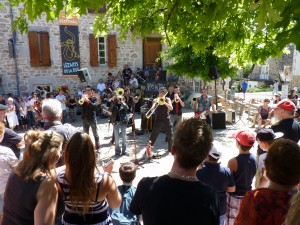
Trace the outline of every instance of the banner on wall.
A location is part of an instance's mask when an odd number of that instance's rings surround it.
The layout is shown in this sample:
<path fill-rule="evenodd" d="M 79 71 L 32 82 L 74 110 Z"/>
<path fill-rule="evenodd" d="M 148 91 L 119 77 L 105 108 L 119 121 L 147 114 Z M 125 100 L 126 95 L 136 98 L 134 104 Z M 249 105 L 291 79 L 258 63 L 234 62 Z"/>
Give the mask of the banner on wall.
<path fill-rule="evenodd" d="M 61 51 L 62 61 L 62 65 L 63 75 L 76 75 L 77 77 L 77 72 L 80 68 L 80 61 L 79 42 L 78 21 L 79 20 L 75 17 L 71 17 L 71 18 L 66 17 L 64 13 L 61 13 L 59 20 L 60 30 Z"/>
<path fill-rule="evenodd" d="M 160 88 L 165 87 L 166 89 L 167 83 L 166 81 L 147 81 L 145 90 L 145 94 L 150 95 L 157 95 L 159 92 Z"/>

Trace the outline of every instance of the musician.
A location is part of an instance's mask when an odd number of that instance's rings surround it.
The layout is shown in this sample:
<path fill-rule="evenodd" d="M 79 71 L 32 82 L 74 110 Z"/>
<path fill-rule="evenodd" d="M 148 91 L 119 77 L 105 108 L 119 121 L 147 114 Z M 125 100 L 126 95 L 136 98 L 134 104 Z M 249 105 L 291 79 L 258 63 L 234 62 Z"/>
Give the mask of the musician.
<path fill-rule="evenodd" d="M 82 110 L 83 128 L 83 132 L 89 134 L 89 128 L 91 127 L 95 141 L 95 145 L 98 152 L 100 152 L 100 144 L 99 137 L 97 129 L 97 124 L 96 111 L 98 103 L 97 98 L 92 95 L 92 90 L 91 85 L 86 85 L 85 90 L 85 94 L 82 96 L 86 96 L 82 105 Z"/>
<path fill-rule="evenodd" d="M 115 144 L 115 155 L 117 156 L 126 154 L 126 128 L 127 124 L 126 115 L 129 109 L 127 105 L 124 100 L 124 96 L 120 96 L 114 95 L 111 99 L 111 103 L 112 103 L 109 110 L 111 114 L 110 119 L 110 123 L 114 124 L 113 125 L 113 132 Z M 121 129 L 122 141 L 122 150 L 120 149 L 119 140 L 119 133 Z"/>
<path fill-rule="evenodd" d="M 171 123 L 173 127 L 174 128 L 175 128 L 177 123 L 182 121 L 182 109 L 184 106 L 184 102 L 182 98 L 181 96 L 180 98 L 180 87 L 177 85 L 175 85 L 174 88 L 174 95 L 171 95 L 171 99 L 170 97 L 172 103 L 173 109 L 170 113 L 170 117 Z"/>
<path fill-rule="evenodd" d="M 206 119 L 206 123 L 211 126 L 211 119 L 209 115 L 209 111 L 211 106 L 213 110 L 213 112 L 216 112 L 215 106 L 213 102 L 213 97 L 208 95 L 207 96 L 207 91 L 205 87 L 202 87 L 201 90 L 201 96 L 197 98 L 197 99 L 194 104 L 194 107 L 195 117 L 199 117 L 201 113 L 205 112 Z"/>
<path fill-rule="evenodd" d="M 146 77 L 144 73 L 142 72 L 140 68 L 137 68 L 136 75 L 137 79 L 139 84 L 144 83 L 146 81 Z"/>
<path fill-rule="evenodd" d="M 173 136 L 172 125 L 170 119 L 170 111 L 174 109 L 173 108 L 170 98 L 166 97 L 167 92 L 165 88 L 161 88 L 159 92 L 158 98 L 157 98 L 153 100 L 153 104 L 150 110 L 153 111 L 156 109 L 155 121 L 153 129 L 149 139 L 147 148 L 148 152 L 150 152 L 149 150 L 154 144 L 162 128 L 166 131 L 166 136 L 168 144 L 168 150 L 170 153 L 173 142 Z M 159 102 L 161 97 L 164 101 L 164 103 L 160 105 Z M 149 157 L 152 155 L 148 156 Z"/>

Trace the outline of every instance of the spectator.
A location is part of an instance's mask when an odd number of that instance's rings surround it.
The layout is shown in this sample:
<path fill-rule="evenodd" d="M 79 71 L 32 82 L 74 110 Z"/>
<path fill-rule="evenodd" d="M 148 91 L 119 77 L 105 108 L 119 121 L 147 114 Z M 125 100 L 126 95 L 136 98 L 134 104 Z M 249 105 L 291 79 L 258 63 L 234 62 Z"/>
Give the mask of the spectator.
<path fill-rule="evenodd" d="M 77 100 L 74 95 L 73 92 L 70 96 L 70 99 L 68 100 L 69 114 L 72 121 L 72 122 L 76 122 L 76 112 Z"/>
<path fill-rule="evenodd" d="M 117 225 L 134 224 L 139 221 L 139 217 L 131 213 L 129 208 L 136 190 L 137 189 L 131 185 L 133 181 L 136 176 L 136 169 L 134 164 L 132 163 L 125 163 L 120 166 L 119 170 L 119 174 L 123 184 L 118 186 L 118 189 L 121 194 L 122 198 L 122 201 L 120 207 L 115 209 L 111 210 L 111 216 L 113 221 L 113 225 Z"/>
<path fill-rule="evenodd" d="M 300 194 L 298 191 L 297 195 L 296 193 L 292 199 L 291 204 L 291 205 L 288 212 L 284 225 L 296 225 L 300 224 L 300 216 L 299 218 L 300 210 Z"/>
<path fill-rule="evenodd" d="M 241 202 L 246 192 L 252 190 L 252 181 L 256 173 L 257 163 L 255 157 L 250 153 L 250 149 L 253 147 L 255 140 L 255 135 L 249 131 L 242 130 L 235 134 L 236 141 L 236 145 L 239 151 L 239 155 L 237 157 L 230 159 L 228 163 L 228 167 L 233 174 L 234 179 L 236 188 L 235 192 L 229 193 L 228 200 L 228 211 L 225 225 L 226 224 L 232 225 L 238 213 Z"/>
<path fill-rule="evenodd" d="M 267 187 L 269 183 L 267 176 L 266 178 L 265 169 L 265 164 L 264 162 L 267 155 L 267 152 L 270 146 L 275 140 L 275 139 L 279 138 L 283 136 L 282 132 L 273 133 L 275 132 L 271 129 L 262 129 L 257 132 L 256 139 L 260 148 L 265 152 L 259 156 L 258 162 L 258 166 L 256 180 L 256 187 L 262 188 L 263 187 Z"/>
<path fill-rule="evenodd" d="M 279 85 L 278 80 L 274 80 L 273 87 L 273 92 L 272 93 L 274 94 L 278 94 L 278 87 Z"/>
<path fill-rule="evenodd" d="M 37 93 L 32 91 L 30 100 L 26 103 L 27 111 L 28 128 L 35 128 L 36 124 L 36 120 L 35 119 L 36 113 L 34 109 L 35 107 L 35 103 L 38 99 L 37 98 Z"/>
<path fill-rule="evenodd" d="M 258 109 L 258 113 L 255 115 L 253 119 L 253 123 L 252 127 L 254 128 L 255 126 L 256 120 L 258 116 L 258 125 L 257 129 L 261 129 L 262 124 L 265 127 L 269 125 L 270 123 L 270 118 L 272 109 L 271 108 L 269 105 L 270 101 L 269 99 L 264 99 L 263 105 L 259 106 Z"/>
<path fill-rule="evenodd" d="M 226 217 L 227 209 L 227 197 L 226 192 L 234 192 L 235 190 L 234 178 L 229 168 L 220 165 L 219 161 L 222 155 L 221 151 L 214 145 L 210 151 L 209 155 L 207 157 L 204 162 L 200 167 L 196 174 L 198 179 L 204 183 L 212 187 L 218 191 L 220 211 L 220 225 L 224 225 Z"/>
<path fill-rule="evenodd" d="M 12 130 L 8 128 L 5 128 L 4 138 L 0 144 L 2 146 L 8 147 L 8 148 L 12 149 L 14 153 L 19 160 L 20 157 L 20 153 L 21 153 L 20 149 L 24 144 L 22 136 L 21 136 Z M 0 122 L 4 122 L 4 120 L 6 116 L 6 111 L 8 107 L 4 105 L 0 104 Z"/>
<path fill-rule="evenodd" d="M 6 102 L 4 97 L 2 96 L 5 96 L 0 94 L 0 104 L 5 105 L 6 105 Z"/>
<path fill-rule="evenodd" d="M 215 190 L 199 181 L 196 176 L 196 171 L 198 166 L 207 156 L 212 146 L 212 141 L 213 137 L 210 128 L 194 117 L 184 121 L 178 126 L 175 134 L 174 143 L 171 152 L 174 157 L 173 165 L 169 173 L 160 177 L 144 178 L 139 182 L 135 195 L 130 206 L 130 210 L 133 214 L 138 215 L 142 214 L 144 225 L 159 224 L 169 225 L 182 224 L 187 224 L 192 225 L 196 224 L 215 225 L 219 225 L 219 208 L 217 192 Z"/>
<path fill-rule="evenodd" d="M 131 75 L 131 77 L 129 81 L 129 87 L 132 92 L 135 93 L 135 92 L 139 85 L 138 81 L 134 75 Z"/>
<path fill-rule="evenodd" d="M 297 191 L 297 185 L 300 181 L 300 147 L 293 141 L 285 139 L 278 139 L 270 146 L 265 162 L 267 176 L 270 182 L 268 188 L 260 188 L 247 192 L 243 200 L 234 225 L 258 225 L 256 224 L 265 225 L 282 225 L 288 212 L 290 200 Z"/>
<path fill-rule="evenodd" d="M 115 208 L 119 208 L 121 201 L 121 196 L 112 177 L 105 172 L 101 174 L 97 167 L 96 162 L 95 147 L 88 134 L 77 132 L 70 140 L 67 145 L 64 156 L 66 166 L 65 170 L 58 173 L 57 178 L 60 188 L 60 192 L 64 197 L 65 207 L 65 211 L 62 218 L 62 224 L 70 224 L 74 225 L 81 224 L 101 224 L 105 225 L 111 224 L 111 219 L 108 211 L 108 207 Z M 111 172 L 112 168 L 112 163 L 110 166 L 105 168 L 106 170 Z"/>
<path fill-rule="evenodd" d="M 288 99 L 290 99 L 295 105 L 297 108 L 298 100 L 298 96 L 296 90 L 292 89 L 290 92 L 290 95 L 288 95 Z"/>
<path fill-rule="evenodd" d="M 283 138 L 292 140 L 296 142 L 297 144 L 300 139 L 300 127 L 299 123 L 295 120 L 294 119 L 294 112 L 296 108 L 295 104 L 291 101 L 287 99 L 283 100 L 277 104 L 272 106 L 273 109 L 274 107 L 274 118 L 278 122 L 271 126 L 274 132 L 280 132 L 284 133 Z"/>
<path fill-rule="evenodd" d="M 21 122 L 23 130 L 27 130 L 27 108 L 25 104 L 26 103 L 22 101 L 20 105 L 20 110 L 19 108 L 21 117 Z"/>
<path fill-rule="evenodd" d="M 74 134 L 78 132 L 77 128 L 74 127 L 69 124 L 63 124 L 61 123 L 62 113 L 61 104 L 58 100 L 54 99 L 48 99 L 43 101 L 42 110 L 42 115 L 45 122 L 44 129 L 47 130 L 52 130 L 58 133 L 63 137 L 62 154 L 63 154 L 66 147 L 67 143 Z M 61 157 L 59 161 L 57 166 L 59 166 L 63 165 L 63 157 Z"/>
<path fill-rule="evenodd" d="M 281 101 L 281 97 L 280 94 L 276 94 L 274 95 L 275 99 L 273 102 L 273 104 L 277 104 Z"/>
<path fill-rule="evenodd" d="M 124 86 L 128 86 L 129 84 L 129 82 L 132 72 L 131 68 L 128 67 L 128 64 L 125 64 L 124 67 L 122 74 L 123 82 L 124 82 Z"/>
<path fill-rule="evenodd" d="M 243 93 L 243 98 L 245 101 L 245 94 L 248 88 L 248 84 L 243 78 L 241 85 L 241 89 Z"/>
<path fill-rule="evenodd" d="M 103 79 L 99 79 L 99 83 L 97 85 L 97 91 L 101 98 L 104 96 L 106 90 L 106 86 L 104 82 L 103 84 Z"/>
<path fill-rule="evenodd" d="M 13 101 L 13 98 L 9 97 L 8 100 L 8 106 L 9 108 L 7 110 L 7 121 L 10 128 L 11 129 L 13 130 L 15 127 L 19 125 L 18 117 L 17 116 L 16 111 L 16 107 Z"/>
<path fill-rule="evenodd" d="M 56 182 L 51 176 L 50 170 L 54 168 L 56 163 L 59 158 L 61 149 L 62 139 L 59 134 L 52 131 L 28 131 L 25 135 L 26 148 L 23 159 L 16 165 L 8 180 L 4 197 L 3 218 L 2 225 L 21 224 L 45 224 L 50 225 L 54 224 L 58 194 Z"/>
<path fill-rule="evenodd" d="M 11 172 L 13 163 L 17 162 L 18 159 L 16 157 L 13 151 L 9 148 L 2 146 L 0 146 L 0 224 L 1 224 L 3 213 L 4 193 L 6 185 L 10 172 Z M 0 143 L 1 143 L 4 137 L 5 130 L 5 126 L 4 123 L 0 122 Z"/>
<path fill-rule="evenodd" d="M 66 106 L 67 100 L 65 94 L 63 90 L 60 90 L 58 96 L 57 94 L 56 99 L 61 103 L 62 113 L 62 122 L 63 124 L 66 123 L 67 114 L 66 111 Z"/>

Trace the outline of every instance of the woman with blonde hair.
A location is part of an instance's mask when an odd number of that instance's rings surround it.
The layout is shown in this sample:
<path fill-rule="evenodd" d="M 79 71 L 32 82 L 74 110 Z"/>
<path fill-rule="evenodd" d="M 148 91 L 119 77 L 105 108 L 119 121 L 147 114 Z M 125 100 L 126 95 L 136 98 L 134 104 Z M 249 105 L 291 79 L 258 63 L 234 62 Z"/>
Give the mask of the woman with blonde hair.
<path fill-rule="evenodd" d="M 105 172 L 103 173 L 97 168 L 96 161 L 95 146 L 87 133 L 75 133 L 67 144 L 64 155 L 65 165 L 66 166 L 65 170 L 58 173 L 57 177 L 61 193 L 65 202 L 65 211 L 62 218 L 62 224 L 67 225 L 85 224 L 102 225 L 113 224 L 107 207 L 118 208 L 121 202 L 121 196 L 113 178 Z"/>
<path fill-rule="evenodd" d="M 59 158 L 63 139 L 59 134 L 53 131 L 32 131 L 27 132 L 24 137 L 26 148 L 22 160 L 15 165 L 7 183 L 4 199 L 3 216 L 2 225 L 34 225 L 53 225 L 55 217 L 58 194 L 56 182 L 51 176 L 50 170 L 56 167 L 55 165 Z"/>

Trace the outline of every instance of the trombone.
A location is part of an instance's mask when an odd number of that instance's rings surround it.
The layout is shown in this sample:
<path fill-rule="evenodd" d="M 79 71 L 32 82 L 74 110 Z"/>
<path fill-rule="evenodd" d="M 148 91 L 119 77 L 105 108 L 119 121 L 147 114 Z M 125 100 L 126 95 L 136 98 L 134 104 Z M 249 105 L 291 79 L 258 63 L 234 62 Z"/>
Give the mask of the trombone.
<path fill-rule="evenodd" d="M 122 88 L 117 88 L 114 93 L 115 93 L 116 97 L 121 101 L 124 97 L 124 89 Z"/>
<path fill-rule="evenodd" d="M 145 116 L 148 120 L 155 111 L 159 105 L 163 105 L 165 104 L 165 100 L 166 96 L 168 93 L 168 91 L 163 97 L 159 97 L 153 100 L 154 102 L 154 104 L 156 104 L 154 108 L 152 107 L 154 106 L 151 107 L 145 115 Z"/>

